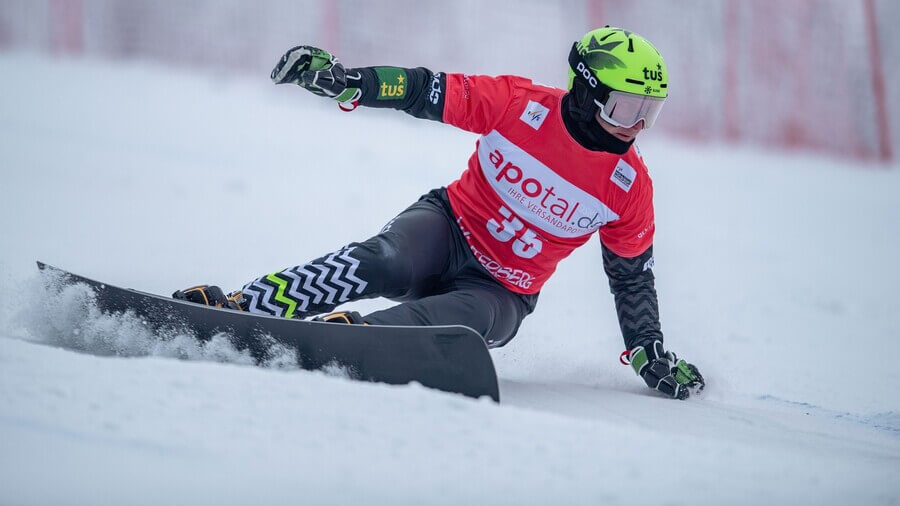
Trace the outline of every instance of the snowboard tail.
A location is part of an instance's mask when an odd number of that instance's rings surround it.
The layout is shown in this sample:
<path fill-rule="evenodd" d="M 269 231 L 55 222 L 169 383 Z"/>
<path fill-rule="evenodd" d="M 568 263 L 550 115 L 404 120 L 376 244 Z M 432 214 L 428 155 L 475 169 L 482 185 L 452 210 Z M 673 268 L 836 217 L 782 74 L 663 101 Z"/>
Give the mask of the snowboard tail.
<path fill-rule="evenodd" d="M 57 275 L 63 284 L 85 284 L 94 291 L 98 308 L 105 313 L 134 313 L 153 331 L 172 329 L 187 331 L 203 342 L 220 333 L 228 333 L 237 349 L 247 349 L 256 360 L 264 360 L 273 340 L 297 351 L 299 366 L 312 371 L 334 364 L 348 368 L 355 379 L 392 384 L 405 384 L 415 381 L 427 387 L 474 397 L 488 396 L 499 403 L 499 391 L 496 372 L 487 348 L 481 336 L 473 329 L 463 326 L 398 326 L 350 325 L 281 318 L 201 305 L 103 283 L 39 262 L 39 270 Z"/>

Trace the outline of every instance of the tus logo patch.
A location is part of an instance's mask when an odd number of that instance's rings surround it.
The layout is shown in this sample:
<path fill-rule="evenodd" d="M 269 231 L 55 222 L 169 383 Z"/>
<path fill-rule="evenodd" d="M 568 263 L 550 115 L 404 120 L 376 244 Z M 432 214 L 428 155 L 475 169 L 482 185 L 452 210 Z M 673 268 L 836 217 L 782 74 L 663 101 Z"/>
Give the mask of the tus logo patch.
<path fill-rule="evenodd" d="M 519 119 L 524 122 L 537 131 L 546 118 L 549 113 L 549 109 L 537 102 L 533 101 L 529 101 L 525 110 Z"/>
<path fill-rule="evenodd" d="M 375 71 L 379 82 L 379 86 L 377 100 L 399 100 L 405 97 L 407 82 L 406 84 L 407 76 L 403 69 L 395 67 L 376 67 Z"/>
<path fill-rule="evenodd" d="M 628 192 L 632 186 L 636 177 L 637 173 L 635 169 L 622 159 L 620 159 L 617 164 L 610 180 L 626 192 Z"/>

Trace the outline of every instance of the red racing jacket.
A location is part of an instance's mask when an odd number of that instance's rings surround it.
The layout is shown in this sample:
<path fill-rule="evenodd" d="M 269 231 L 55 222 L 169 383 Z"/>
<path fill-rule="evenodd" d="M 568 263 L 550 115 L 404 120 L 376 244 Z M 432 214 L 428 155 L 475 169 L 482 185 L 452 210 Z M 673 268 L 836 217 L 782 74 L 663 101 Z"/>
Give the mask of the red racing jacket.
<path fill-rule="evenodd" d="M 448 195 L 459 225 L 476 257 L 488 271 L 510 290 L 521 293 L 536 293 L 556 269 L 557 264 L 597 232 L 604 245 L 617 255 L 628 258 L 640 255 L 651 246 L 654 232 L 653 187 L 647 170 L 634 145 L 623 155 L 590 150 L 580 145 L 567 131 L 562 118 L 562 90 L 535 84 L 527 79 L 511 76 L 492 77 L 447 74 L 443 122 L 481 135 L 462 175 L 448 187 Z"/>

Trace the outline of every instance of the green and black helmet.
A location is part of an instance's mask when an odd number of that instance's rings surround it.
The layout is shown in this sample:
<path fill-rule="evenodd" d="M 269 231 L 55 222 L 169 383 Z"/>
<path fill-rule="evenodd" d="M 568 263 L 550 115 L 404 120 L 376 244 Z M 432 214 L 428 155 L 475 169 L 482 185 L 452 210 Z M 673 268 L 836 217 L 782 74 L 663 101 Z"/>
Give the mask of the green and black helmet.
<path fill-rule="evenodd" d="M 586 121 L 598 111 L 603 120 L 617 126 L 630 127 L 642 120 L 645 130 L 653 125 L 667 96 L 668 74 L 665 62 L 657 49 L 646 39 L 630 31 L 608 26 L 590 31 L 579 41 L 574 44 L 569 56 L 569 89 L 576 106 Z"/>

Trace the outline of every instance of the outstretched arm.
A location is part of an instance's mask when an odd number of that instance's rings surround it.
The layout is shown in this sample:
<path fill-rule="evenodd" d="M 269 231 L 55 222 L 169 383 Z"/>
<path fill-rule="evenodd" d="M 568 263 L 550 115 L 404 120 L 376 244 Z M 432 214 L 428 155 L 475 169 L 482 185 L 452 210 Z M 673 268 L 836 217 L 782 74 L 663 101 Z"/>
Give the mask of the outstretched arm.
<path fill-rule="evenodd" d="M 446 89 L 445 75 L 422 67 L 410 68 L 383 66 L 345 69 L 335 56 L 326 51 L 309 46 L 297 46 L 286 52 L 272 71 L 271 77 L 276 84 L 296 84 L 316 94 L 337 100 L 346 111 L 361 105 L 369 107 L 398 109 L 418 118 L 442 121 L 445 95 L 442 90 Z"/>
<path fill-rule="evenodd" d="M 351 110 L 360 105 L 401 110 L 415 117 L 444 122 L 470 132 L 485 134 L 491 131 L 509 106 L 519 82 L 529 81 L 515 76 L 473 76 L 462 74 L 435 73 L 423 67 L 409 68 L 380 66 L 345 69 L 336 57 L 326 51 L 309 46 L 298 46 L 285 53 L 272 72 L 271 77 L 276 84 L 296 84 L 316 94 L 337 100 L 343 110 Z"/>

